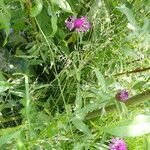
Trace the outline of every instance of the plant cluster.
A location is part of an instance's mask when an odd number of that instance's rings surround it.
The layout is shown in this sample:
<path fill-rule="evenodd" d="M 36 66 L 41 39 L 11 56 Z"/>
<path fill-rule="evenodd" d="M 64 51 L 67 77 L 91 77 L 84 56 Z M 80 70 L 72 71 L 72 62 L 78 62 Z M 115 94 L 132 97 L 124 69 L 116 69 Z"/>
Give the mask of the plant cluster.
<path fill-rule="evenodd" d="M 0 149 L 5 150 L 10 150 L 14 149 L 23 150 L 106 150 L 133 150 L 142 149 L 146 150 L 150 149 L 150 88 L 149 76 L 150 64 L 150 13 L 149 15 L 150 2 L 146 0 L 141 1 L 137 0 L 54 0 L 0 0 L 0 104 Z"/>

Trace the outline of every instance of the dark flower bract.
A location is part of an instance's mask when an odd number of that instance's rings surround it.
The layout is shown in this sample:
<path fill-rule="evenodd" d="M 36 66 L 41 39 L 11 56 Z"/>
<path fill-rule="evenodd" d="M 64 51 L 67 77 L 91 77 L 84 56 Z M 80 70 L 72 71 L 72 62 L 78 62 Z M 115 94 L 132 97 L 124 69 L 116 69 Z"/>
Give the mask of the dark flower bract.
<path fill-rule="evenodd" d="M 124 90 L 117 91 L 119 92 L 116 94 L 116 99 L 119 101 L 126 101 L 127 100 L 129 96 L 129 92 L 128 91 L 124 89 Z"/>

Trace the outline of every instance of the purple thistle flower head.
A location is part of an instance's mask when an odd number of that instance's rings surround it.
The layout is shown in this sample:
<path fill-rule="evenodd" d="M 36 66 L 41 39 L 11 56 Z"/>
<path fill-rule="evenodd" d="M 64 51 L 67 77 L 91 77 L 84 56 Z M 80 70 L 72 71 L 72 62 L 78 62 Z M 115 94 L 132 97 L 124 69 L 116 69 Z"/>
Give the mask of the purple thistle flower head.
<path fill-rule="evenodd" d="M 122 90 L 118 91 L 117 96 L 116 94 L 116 98 L 118 101 L 122 101 L 123 102 L 127 100 L 129 96 L 129 92 L 128 91 L 124 89 L 125 90 Z"/>
<path fill-rule="evenodd" d="M 109 149 L 110 150 L 127 150 L 126 144 L 123 139 L 119 138 L 113 138 L 110 140 Z"/>
<path fill-rule="evenodd" d="M 88 23 L 87 18 L 88 17 L 84 16 L 80 18 L 76 18 L 72 16 L 70 16 L 65 22 L 66 25 L 69 30 L 72 31 L 74 29 L 78 32 L 86 32 L 91 26 L 89 22 Z"/>
<path fill-rule="evenodd" d="M 81 18 L 77 19 L 74 21 L 74 27 L 79 28 L 81 28 L 84 22 L 83 19 L 79 19 Z"/>

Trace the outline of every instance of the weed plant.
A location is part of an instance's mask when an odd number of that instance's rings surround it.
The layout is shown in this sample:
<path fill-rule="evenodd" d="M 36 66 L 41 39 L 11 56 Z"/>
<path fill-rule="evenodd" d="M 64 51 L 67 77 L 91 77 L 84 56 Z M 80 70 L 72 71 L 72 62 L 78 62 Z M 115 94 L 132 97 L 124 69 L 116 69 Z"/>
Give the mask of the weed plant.
<path fill-rule="evenodd" d="M 126 149 L 114 149 L 117 150 L 150 150 L 150 102 L 150 84 L 149 80 L 150 74 L 150 13 L 150 1 L 146 0 L 46 0 L 0 0 L 0 86 L 0 149 L 3 150 L 104 150 L 110 149 L 110 142 L 112 138 L 119 138 L 124 140 L 126 144 Z M 91 26 L 84 32 L 77 32 L 77 25 L 70 30 L 66 27 L 66 22 L 70 16 L 81 19 L 85 15 Z M 129 96 L 125 101 L 117 100 L 115 95 L 122 90 L 126 90 Z M 82 20 L 78 23 L 82 24 Z"/>

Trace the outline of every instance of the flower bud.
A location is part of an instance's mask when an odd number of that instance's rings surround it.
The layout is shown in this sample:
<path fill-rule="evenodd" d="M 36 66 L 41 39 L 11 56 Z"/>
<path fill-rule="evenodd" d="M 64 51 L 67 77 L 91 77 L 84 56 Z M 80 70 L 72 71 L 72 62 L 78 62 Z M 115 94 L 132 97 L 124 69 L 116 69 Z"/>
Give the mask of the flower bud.
<path fill-rule="evenodd" d="M 118 91 L 118 93 L 116 94 L 116 98 L 118 101 L 122 101 L 123 102 L 127 100 L 129 96 L 129 92 L 126 90 L 122 90 Z"/>
<path fill-rule="evenodd" d="M 110 140 L 109 149 L 110 150 L 127 150 L 126 144 L 124 140 L 120 138 L 113 138 Z"/>

